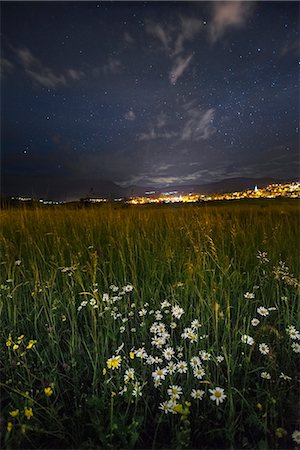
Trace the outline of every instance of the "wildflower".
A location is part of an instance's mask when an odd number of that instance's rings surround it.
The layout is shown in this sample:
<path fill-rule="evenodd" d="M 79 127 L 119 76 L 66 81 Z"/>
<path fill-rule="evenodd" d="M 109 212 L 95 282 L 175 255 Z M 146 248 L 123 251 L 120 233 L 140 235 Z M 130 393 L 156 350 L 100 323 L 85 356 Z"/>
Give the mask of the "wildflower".
<path fill-rule="evenodd" d="M 155 311 L 155 318 L 156 320 L 160 320 L 164 317 L 163 316 L 159 310 Z"/>
<path fill-rule="evenodd" d="M 193 399 L 197 399 L 202 400 L 205 393 L 203 390 L 195 389 L 194 388 L 191 392 L 191 396 Z"/>
<path fill-rule="evenodd" d="M 142 389 L 139 383 L 135 383 L 132 393 L 132 396 L 136 398 L 142 396 Z"/>
<path fill-rule="evenodd" d="M 216 357 L 217 362 L 220 363 L 223 361 L 224 361 L 224 357 L 221 355 L 220 355 Z"/>
<path fill-rule="evenodd" d="M 173 399 L 179 399 L 182 394 L 182 387 L 175 385 L 171 385 L 167 391 L 168 395 Z"/>
<path fill-rule="evenodd" d="M 260 322 L 257 318 L 253 318 L 251 321 L 252 326 L 257 326 Z"/>
<path fill-rule="evenodd" d="M 27 429 L 26 425 L 22 424 L 21 427 L 21 432 L 24 434 L 26 431 L 26 427 Z"/>
<path fill-rule="evenodd" d="M 105 376 L 107 372 L 107 369 L 105 368 L 103 368 L 102 372 L 103 376 Z"/>
<path fill-rule="evenodd" d="M 216 389 L 209 389 L 209 391 L 212 395 L 211 394 L 210 399 L 216 402 L 216 403 L 218 407 L 219 403 L 222 403 L 227 396 L 224 393 L 224 389 L 219 387 L 214 388 Z"/>
<path fill-rule="evenodd" d="M 117 355 L 112 357 L 107 360 L 107 367 L 114 370 L 116 368 L 118 369 L 120 367 L 121 363 L 121 356 L 119 355 Z"/>
<path fill-rule="evenodd" d="M 172 314 L 176 319 L 180 319 L 181 317 L 184 313 L 184 312 L 183 308 L 182 308 L 177 305 L 176 304 L 173 308 L 172 306 Z"/>
<path fill-rule="evenodd" d="M 178 372 L 182 374 L 182 373 L 186 373 L 188 369 L 187 363 L 186 362 L 181 360 L 181 361 L 178 362 L 176 366 Z"/>
<path fill-rule="evenodd" d="M 127 383 L 132 380 L 134 380 L 135 375 L 135 371 L 134 368 L 130 368 L 125 371 L 124 378 L 124 382 Z"/>
<path fill-rule="evenodd" d="M 168 308 L 170 305 L 170 303 L 166 300 L 162 302 L 161 305 L 161 309 Z"/>
<path fill-rule="evenodd" d="M 9 421 L 7 424 L 7 432 L 10 433 L 12 431 L 13 427 L 13 423 Z"/>
<path fill-rule="evenodd" d="M 133 329 L 132 327 L 130 331 L 133 333 L 137 332 L 136 331 L 136 329 L 134 326 Z"/>
<path fill-rule="evenodd" d="M 175 329 L 177 326 L 176 322 L 171 322 L 170 324 L 170 328 L 173 329 Z"/>
<path fill-rule="evenodd" d="M 260 344 L 259 345 L 259 350 L 262 355 L 267 355 L 270 351 L 269 346 L 267 344 L 263 343 L 262 343 Z"/>
<path fill-rule="evenodd" d="M 246 335 L 242 335 L 241 339 L 242 343 L 244 343 L 252 346 L 254 344 L 254 340 L 251 336 L 244 334 Z"/>
<path fill-rule="evenodd" d="M 203 351 L 202 351 L 199 353 L 202 360 L 206 361 L 210 360 L 211 356 L 211 354 L 207 352 Z"/>
<path fill-rule="evenodd" d="M 258 309 L 257 307 L 257 313 L 261 315 L 262 316 L 268 316 L 269 314 L 269 313 L 268 309 L 262 306 L 261 305 Z"/>
<path fill-rule="evenodd" d="M 119 330 L 121 334 L 125 332 L 125 327 L 123 326 L 121 326 Z"/>
<path fill-rule="evenodd" d="M 153 365 L 156 361 L 156 359 L 151 355 L 149 355 L 146 360 L 146 363 L 149 365 Z"/>
<path fill-rule="evenodd" d="M 17 342 L 19 345 L 22 341 L 24 337 L 24 333 L 23 335 L 21 335 L 17 338 Z"/>
<path fill-rule="evenodd" d="M 110 289 L 114 292 L 116 292 L 120 289 L 118 287 L 114 285 L 110 285 L 109 288 Z"/>
<path fill-rule="evenodd" d="M 18 416 L 19 412 L 19 409 L 15 409 L 17 410 L 10 411 L 9 413 L 11 417 L 15 417 Z"/>
<path fill-rule="evenodd" d="M 163 356 L 166 358 L 164 359 L 171 360 L 175 353 L 173 348 L 171 347 L 167 347 L 163 352 Z"/>
<path fill-rule="evenodd" d="M 195 369 L 194 367 L 193 373 L 195 377 L 195 378 L 200 379 L 202 379 L 205 375 L 205 370 L 201 367 L 196 367 Z"/>
<path fill-rule="evenodd" d="M 294 352 L 296 353 L 300 353 L 300 344 L 295 342 L 296 343 L 292 343 L 291 347 Z"/>
<path fill-rule="evenodd" d="M 200 328 L 201 326 L 201 325 L 198 319 L 194 319 L 191 324 L 191 328 L 196 329 Z"/>
<path fill-rule="evenodd" d="M 30 349 L 34 347 L 37 342 L 37 340 L 31 340 L 28 342 L 28 346 L 27 344 L 26 349 Z"/>
<path fill-rule="evenodd" d="M 295 430 L 292 434 L 292 438 L 294 441 L 295 442 L 298 444 L 300 444 L 300 432 L 299 430 Z"/>
<path fill-rule="evenodd" d="M 13 350 L 17 350 L 19 347 L 19 345 L 18 344 L 14 344 L 13 346 Z"/>
<path fill-rule="evenodd" d="M 132 351 L 130 351 L 129 354 L 130 359 L 132 359 L 132 361 L 135 357 L 135 353 Z"/>
<path fill-rule="evenodd" d="M 160 409 L 166 414 L 170 412 L 170 406 L 168 401 L 164 401 L 166 402 L 161 403 L 159 407 L 159 409 Z"/>
<path fill-rule="evenodd" d="M 20 266 L 22 262 L 21 260 L 16 260 L 15 263 L 16 266 Z"/>
<path fill-rule="evenodd" d="M 288 326 L 286 330 L 288 333 L 290 338 L 294 340 L 298 340 L 300 339 L 300 335 L 299 331 L 294 327 L 296 326 L 290 325 L 292 326 Z"/>
<path fill-rule="evenodd" d="M 171 375 L 175 373 L 176 369 L 176 364 L 173 362 L 171 360 L 167 366 L 168 373 Z"/>
<path fill-rule="evenodd" d="M 201 366 L 201 361 L 199 357 L 197 356 L 195 356 L 191 358 L 190 363 L 190 364 L 193 369 L 199 366 Z"/>
<path fill-rule="evenodd" d="M 82 301 L 80 306 L 85 307 L 86 307 L 86 306 L 88 302 L 85 300 L 83 301 Z"/>
<path fill-rule="evenodd" d="M 255 294 L 253 293 L 247 292 L 244 294 L 244 298 L 249 299 L 253 299 L 255 298 Z"/>
<path fill-rule="evenodd" d="M 123 288 L 126 293 L 131 292 L 133 290 L 133 286 L 130 284 L 127 285 Z"/>
<path fill-rule="evenodd" d="M 13 341 L 12 340 L 11 336 L 10 334 L 6 342 L 6 346 L 8 347 L 12 346 Z"/>
<path fill-rule="evenodd" d="M 91 306 L 95 306 L 96 304 L 96 299 L 95 298 L 91 298 L 89 302 Z"/>
<path fill-rule="evenodd" d="M 157 371 L 152 372 L 152 376 L 155 381 L 158 380 L 156 381 L 164 380 L 166 376 L 167 372 L 167 368 L 160 369 L 159 367 L 155 370 Z"/>
<path fill-rule="evenodd" d="M 61 319 L 64 323 L 67 319 L 65 315 L 61 315 Z"/>
<path fill-rule="evenodd" d="M 24 411 L 25 417 L 26 415 L 27 420 L 30 420 L 33 415 L 33 412 L 31 407 L 25 407 Z"/>
<path fill-rule="evenodd" d="M 53 389 L 49 386 L 45 388 L 44 387 L 44 392 L 47 397 L 50 397 L 53 393 Z"/>
<path fill-rule="evenodd" d="M 142 317 L 146 315 L 147 314 L 147 310 L 144 308 L 142 308 L 139 312 L 139 316 Z"/>
<path fill-rule="evenodd" d="M 261 373 L 261 378 L 269 380 L 271 379 L 271 377 L 270 373 L 269 373 L 265 371 Z"/>
<path fill-rule="evenodd" d="M 279 377 L 280 378 L 286 381 L 290 381 L 293 379 L 287 375 L 285 375 L 282 371 Z"/>
<path fill-rule="evenodd" d="M 144 348 L 144 347 L 137 349 L 135 353 L 136 357 L 144 359 L 146 359 L 148 355 L 147 354 Z"/>

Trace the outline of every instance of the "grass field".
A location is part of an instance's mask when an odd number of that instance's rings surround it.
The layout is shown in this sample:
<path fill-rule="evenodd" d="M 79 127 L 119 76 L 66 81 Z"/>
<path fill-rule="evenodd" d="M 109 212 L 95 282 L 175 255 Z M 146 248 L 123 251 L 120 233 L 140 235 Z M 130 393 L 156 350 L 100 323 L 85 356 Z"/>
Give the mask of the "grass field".
<path fill-rule="evenodd" d="M 129 207 L 14 209 L 1 211 L 1 428 L 3 448 L 230 448 L 239 449 L 294 448 L 300 440 L 298 407 L 300 334 L 297 330 L 299 290 L 299 203 L 269 201 L 262 204 L 237 204 L 171 207 Z"/>

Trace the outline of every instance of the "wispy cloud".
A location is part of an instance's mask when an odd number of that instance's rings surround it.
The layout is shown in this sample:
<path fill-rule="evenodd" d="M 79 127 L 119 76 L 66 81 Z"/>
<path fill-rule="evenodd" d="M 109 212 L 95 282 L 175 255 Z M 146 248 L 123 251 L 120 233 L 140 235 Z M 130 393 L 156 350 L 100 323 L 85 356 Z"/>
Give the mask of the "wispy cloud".
<path fill-rule="evenodd" d="M 76 81 L 77 81 L 84 77 L 84 73 L 81 71 L 73 69 L 69 69 L 68 68 L 67 73 L 69 76 L 71 78 Z"/>
<path fill-rule="evenodd" d="M 136 115 L 133 110 L 130 110 L 126 112 L 124 116 L 125 119 L 129 121 L 134 121 L 136 119 Z"/>
<path fill-rule="evenodd" d="M 188 67 L 190 63 L 193 56 L 192 54 L 185 58 L 184 58 L 180 56 L 176 58 L 173 64 L 173 66 L 169 74 L 169 77 L 171 84 L 175 85 L 178 79 L 182 76 L 184 72 Z"/>
<path fill-rule="evenodd" d="M 180 106 L 182 110 L 182 114 L 184 118 L 180 127 L 177 125 L 168 121 L 166 115 L 162 112 L 157 116 L 156 120 L 149 123 L 148 130 L 138 135 L 138 140 L 174 139 L 178 142 L 183 141 L 191 141 L 196 142 L 209 139 L 214 134 L 216 130 L 213 124 L 215 113 L 215 108 L 201 108 L 193 101 L 190 102 L 185 102 Z"/>
<path fill-rule="evenodd" d="M 70 80 L 74 81 L 78 81 L 84 76 L 84 72 L 73 69 L 68 69 L 63 71 L 59 73 L 51 68 L 44 65 L 38 58 L 34 56 L 28 48 L 23 48 L 19 49 L 15 49 L 18 61 L 24 69 L 26 74 L 28 75 L 35 84 L 45 87 L 51 88 L 55 88 L 61 85 L 67 85 Z"/>
<path fill-rule="evenodd" d="M 252 14 L 254 9 L 255 2 L 241 1 L 218 1 L 211 3 L 212 9 L 212 19 L 211 23 L 209 27 L 209 36 L 210 40 L 214 43 L 223 36 L 228 29 L 233 28 L 239 28 L 243 27 L 246 23 L 248 19 Z"/>
<path fill-rule="evenodd" d="M 206 140 L 210 137 L 215 133 L 215 129 L 213 123 L 215 112 L 214 108 L 202 109 L 198 107 L 192 102 L 191 102 L 184 105 L 185 111 L 188 118 L 183 127 L 180 135 L 180 139 L 184 141 L 189 140 L 195 141 Z"/>
<path fill-rule="evenodd" d="M 10 62 L 7 58 L 1 57 L 1 66 L 0 64 L 1 70 L 1 74 L 2 76 L 6 74 L 11 73 L 13 71 L 14 67 L 13 63 Z"/>
<path fill-rule="evenodd" d="M 109 58 L 108 62 L 102 66 L 102 69 L 103 73 L 107 75 L 112 74 L 116 74 L 120 72 L 122 68 L 122 66 L 121 61 L 115 58 Z"/>
<path fill-rule="evenodd" d="M 131 45 L 133 45 L 135 42 L 134 38 L 132 36 L 129 32 L 125 32 L 124 35 L 123 40 L 126 44 Z"/>
<path fill-rule="evenodd" d="M 196 35 L 201 31 L 203 24 L 202 20 L 197 18 L 178 15 L 176 23 L 166 25 L 156 22 L 150 20 L 146 21 L 146 32 L 153 37 L 154 37 L 159 44 L 159 50 L 165 53 L 171 61 L 171 68 L 169 74 L 169 79 L 173 86 L 184 73 L 188 67 L 192 59 L 192 53 L 188 54 L 186 47 L 187 42 L 192 42 Z"/>

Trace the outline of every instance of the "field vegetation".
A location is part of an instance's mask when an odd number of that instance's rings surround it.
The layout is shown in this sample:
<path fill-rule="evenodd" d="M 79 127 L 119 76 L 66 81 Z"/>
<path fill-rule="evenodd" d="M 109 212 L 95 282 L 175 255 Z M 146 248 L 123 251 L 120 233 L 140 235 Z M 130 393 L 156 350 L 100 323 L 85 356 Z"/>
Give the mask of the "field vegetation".
<path fill-rule="evenodd" d="M 258 204 L 190 205 L 178 207 L 117 207 L 109 206 L 74 209 L 64 207 L 4 209 L 1 213 L 0 349 L 1 356 L 1 436 L 3 448 L 210 448 L 273 449 L 294 448 L 300 443 L 299 404 L 299 365 L 300 342 L 298 307 L 299 293 L 299 204 L 294 201 L 279 202 L 275 200 Z"/>

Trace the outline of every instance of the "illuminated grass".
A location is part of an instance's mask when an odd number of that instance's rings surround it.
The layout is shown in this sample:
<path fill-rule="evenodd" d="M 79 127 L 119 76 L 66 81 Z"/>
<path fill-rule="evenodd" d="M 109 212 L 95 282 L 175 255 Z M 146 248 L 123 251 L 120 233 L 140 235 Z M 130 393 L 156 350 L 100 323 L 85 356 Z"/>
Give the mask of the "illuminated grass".
<path fill-rule="evenodd" d="M 203 448 L 293 448 L 292 434 L 297 428 L 297 364 L 300 356 L 290 346 L 300 341 L 290 338 L 287 327 L 293 325 L 297 328 L 297 312 L 299 268 L 298 243 L 299 215 L 295 204 L 270 202 L 265 207 L 250 205 L 124 208 L 103 207 L 77 210 L 62 208 L 11 210 L 2 211 L 1 268 L 1 345 L 2 435 L 4 448 L 118 448 L 171 448 L 180 447 Z M 167 346 L 175 349 L 174 363 L 184 359 L 188 366 L 187 374 L 168 374 L 160 387 L 154 388 L 155 371 L 170 362 L 163 356 L 163 363 L 149 363 L 136 352 L 142 346 L 150 356 L 158 356 Z M 170 335 L 161 350 L 150 342 L 158 334 L 149 332 L 153 322 L 164 322 Z M 190 359 L 202 350 L 212 354 L 209 361 L 201 360 L 206 375 L 196 379 Z M 170 386 L 183 388 L 173 412 L 165 413 L 159 405 L 169 400 Z M 134 289 L 111 304 L 103 294 L 115 295 L 110 285 L 120 287 L 133 285 Z M 193 342 L 181 335 L 197 318 L 202 326 L 195 331 L 199 340 Z M 226 397 L 220 404 L 211 398 L 216 387 L 222 388 Z M 176 304 L 185 311 L 180 318 L 173 317 L 172 309 Z M 262 316 L 256 311 L 260 306 L 277 308 Z M 193 399 L 192 390 L 204 390 L 203 399 Z M 254 346 L 242 342 L 242 335 L 253 336 Z M 263 343 L 270 348 L 265 356 L 258 348 Z M 259 251 L 267 253 L 268 262 L 257 258 Z M 271 380 L 262 378 L 263 371 L 271 374 Z M 134 383 L 127 373 L 134 367 Z M 167 299 L 171 307 L 162 308 L 161 303 Z M 256 327 L 251 324 L 253 317 L 261 321 Z M 279 266 L 280 261 L 285 262 L 288 271 Z M 33 416 L 28 418 L 28 408 L 32 408 Z M 15 417 L 9 413 L 17 410 Z"/>

